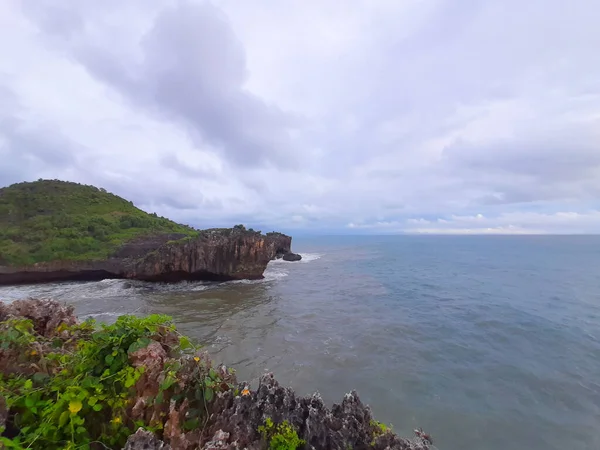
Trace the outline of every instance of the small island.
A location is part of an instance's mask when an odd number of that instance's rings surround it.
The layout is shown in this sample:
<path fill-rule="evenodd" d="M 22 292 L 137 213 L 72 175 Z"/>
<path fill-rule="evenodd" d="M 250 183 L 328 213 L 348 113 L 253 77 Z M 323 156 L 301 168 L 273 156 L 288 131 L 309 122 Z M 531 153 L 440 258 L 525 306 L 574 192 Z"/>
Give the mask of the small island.
<path fill-rule="evenodd" d="M 260 279 L 270 260 L 279 257 L 296 261 L 299 255 L 291 253 L 291 237 L 277 232 L 263 234 L 239 225 L 229 228 L 198 230 L 143 211 L 130 202 L 101 188 L 56 180 L 39 180 L 15 184 L 0 190 L 0 284 L 17 284 L 77 280 L 98 280 L 108 278 L 120 278 L 150 281 L 167 281 L 198 280 L 221 281 L 240 279 Z"/>

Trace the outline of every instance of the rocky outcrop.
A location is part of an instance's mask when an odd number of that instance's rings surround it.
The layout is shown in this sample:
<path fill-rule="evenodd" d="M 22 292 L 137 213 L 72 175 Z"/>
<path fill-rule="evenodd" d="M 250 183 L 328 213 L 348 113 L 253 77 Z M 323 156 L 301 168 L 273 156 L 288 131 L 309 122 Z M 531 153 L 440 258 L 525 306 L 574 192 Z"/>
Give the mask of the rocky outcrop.
<path fill-rule="evenodd" d="M 153 334 L 144 347 L 128 350 L 128 362 L 134 369 L 143 368 L 142 374 L 131 387 L 123 423 L 131 423 L 131 433 L 125 445 L 126 450 L 152 450 L 241 449 L 256 450 L 270 447 L 260 429 L 268 420 L 276 424 L 287 423 L 303 442 L 301 449 L 366 450 L 430 450 L 431 438 L 420 430 L 415 430 L 415 437 L 408 439 L 402 438 L 375 421 L 369 407 L 363 404 L 356 392 L 347 393 L 340 403 L 328 408 L 318 393 L 306 397 L 298 396 L 291 388 L 281 386 L 271 373 L 261 376 L 257 389 L 253 390 L 248 383 L 237 383 L 234 373 L 223 366 L 214 366 L 206 354 L 170 354 L 179 338 L 175 330 L 164 329 Z M 19 346 L 0 346 L 0 375 L 33 378 L 33 374 L 46 371 L 51 374 L 63 369 L 56 367 L 43 355 L 72 352 L 83 339 L 90 339 L 90 335 L 73 335 L 76 321 L 71 308 L 52 301 L 20 300 L 4 306 L 0 301 L 0 331 L 13 330 L 6 319 L 23 318 L 31 319 L 36 335 L 34 340 L 19 340 Z M 15 424 L 15 428 L 5 430 L 3 437 L 13 438 L 21 432 L 13 420 L 17 412 L 7 407 L 0 395 L 0 426 L 3 421 Z M 214 385 L 209 399 L 204 393 L 207 386 L 200 383 L 218 379 L 221 389 Z M 152 424 L 158 435 L 138 428 L 140 423 L 145 425 Z M 172 376 L 178 381 L 165 387 L 166 376 Z M 105 410 L 105 420 L 110 421 L 114 414 Z M 192 416 L 202 418 L 191 425 L 189 420 Z"/>
<path fill-rule="evenodd" d="M 234 228 L 205 230 L 195 239 L 176 234 L 159 234 L 136 239 L 123 246 L 112 257 L 97 261 L 52 261 L 26 266 L 0 266 L 0 284 L 19 284 L 74 280 L 88 281 L 109 278 L 121 278 L 154 281 L 202 280 L 221 281 L 240 279 L 261 279 L 269 261 L 277 255 L 290 252 L 292 238 L 278 232 L 265 235 L 257 232 Z"/>
<path fill-rule="evenodd" d="M 283 255 L 282 259 L 289 262 L 300 261 L 302 258 L 303 257 L 299 254 L 294 253 L 292 252 L 288 252 Z"/>
<path fill-rule="evenodd" d="M 260 379 L 258 389 L 243 396 L 230 391 L 220 394 L 211 407 L 211 416 L 205 427 L 204 436 L 200 438 L 200 445 L 192 447 L 207 450 L 225 449 L 232 450 L 237 449 L 261 450 L 267 447 L 259 432 L 259 427 L 264 424 L 265 418 L 269 418 L 275 423 L 282 423 L 286 421 L 298 432 L 298 436 L 304 441 L 303 449 L 344 450 L 350 448 L 357 450 L 429 450 L 432 443 L 431 438 L 420 430 L 415 430 L 415 437 L 411 439 L 402 438 L 388 430 L 383 430 L 373 418 L 370 408 L 362 403 L 356 392 L 352 392 L 346 395 L 340 404 L 334 404 L 330 410 L 326 406 L 318 393 L 308 397 L 298 397 L 291 388 L 284 388 L 276 381 L 272 374 L 265 374 Z M 128 439 L 125 450 L 161 450 L 172 449 L 165 442 L 156 438 L 152 434 L 140 429 Z"/>

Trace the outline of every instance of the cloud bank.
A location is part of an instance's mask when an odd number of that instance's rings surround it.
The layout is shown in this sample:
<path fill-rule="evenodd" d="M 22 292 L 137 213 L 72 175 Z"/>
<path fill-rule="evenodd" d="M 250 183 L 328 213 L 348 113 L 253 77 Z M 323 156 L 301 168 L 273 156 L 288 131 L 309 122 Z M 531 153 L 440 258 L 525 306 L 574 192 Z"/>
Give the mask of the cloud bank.
<path fill-rule="evenodd" d="M 8 0 L 0 8 L 0 134 L 0 185 L 41 178 L 57 178 L 98 185 L 134 201 L 138 206 L 201 227 L 244 223 L 253 227 L 317 233 L 600 233 L 600 62 L 598 58 L 600 5 L 591 0 L 563 1 L 422 0 L 358 2 L 282 0 L 266 8 L 261 2 L 182 0 L 78 2 L 35 0 Z"/>

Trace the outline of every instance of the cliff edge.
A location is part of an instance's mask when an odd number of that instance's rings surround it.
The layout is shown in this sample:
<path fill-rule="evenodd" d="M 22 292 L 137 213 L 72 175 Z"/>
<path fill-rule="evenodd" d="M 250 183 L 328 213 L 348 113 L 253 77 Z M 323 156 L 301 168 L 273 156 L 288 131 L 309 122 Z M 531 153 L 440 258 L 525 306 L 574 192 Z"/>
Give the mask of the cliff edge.
<path fill-rule="evenodd" d="M 98 280 L 108 278 L 121 278 L 156 281 L 260 279 L 270 259 L 291 252 L 291 237 L 276 232 L 264 234 L 246 229 L 240 225 L 227 229 L 198 230 L 140 210 L 130 202 L 96 187 L 54 180 L 42 180 L 32 183 L 21 183 L 0 189 L 0 284 L 17 284 L 75 280 Z"/>

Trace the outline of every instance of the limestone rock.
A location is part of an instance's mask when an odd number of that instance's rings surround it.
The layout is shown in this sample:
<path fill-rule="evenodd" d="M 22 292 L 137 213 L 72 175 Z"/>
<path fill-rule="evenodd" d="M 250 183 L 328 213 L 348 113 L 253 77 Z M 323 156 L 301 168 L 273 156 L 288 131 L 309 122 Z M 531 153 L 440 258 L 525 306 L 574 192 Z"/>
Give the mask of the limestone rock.
<path fill-rule="evenodd" d="M 257 232 L 234 228 L 205 230 L 196 238 L 184 238 L 180 235 L 162 234 L 136 239 L 126 244 L 111 257 L 104 260 L 94 261 L 53 261 L 25 266 L 0 266 L 0 285 L 49 282 L 68 280 L 98 280 L 108 278 L 120 278 L 150 281 L 165 281 L 200 280 L 223 281 L 239 279 L 261 279 L 269 261 L 279 254 L 290 253 L 291 237 L 278 233 L 269 233 L 265 235 Z"/>
<path fill-rule="evenodd" d="M 171 450 L 171 446 L 170 446 L 159 439 L 152 433 L 143 429 L 144 428 L 139 428 L 136 432 L 129 437 L 123 450 Z"/>
<path fill-rule="evenodd" d="M 303 258 L 302 257 L 300 254 L 296 254 L 291 252 L 287 252 L 282 256 L 283 260 L 291 262 L 295 261 L 299 261 Z"/>

